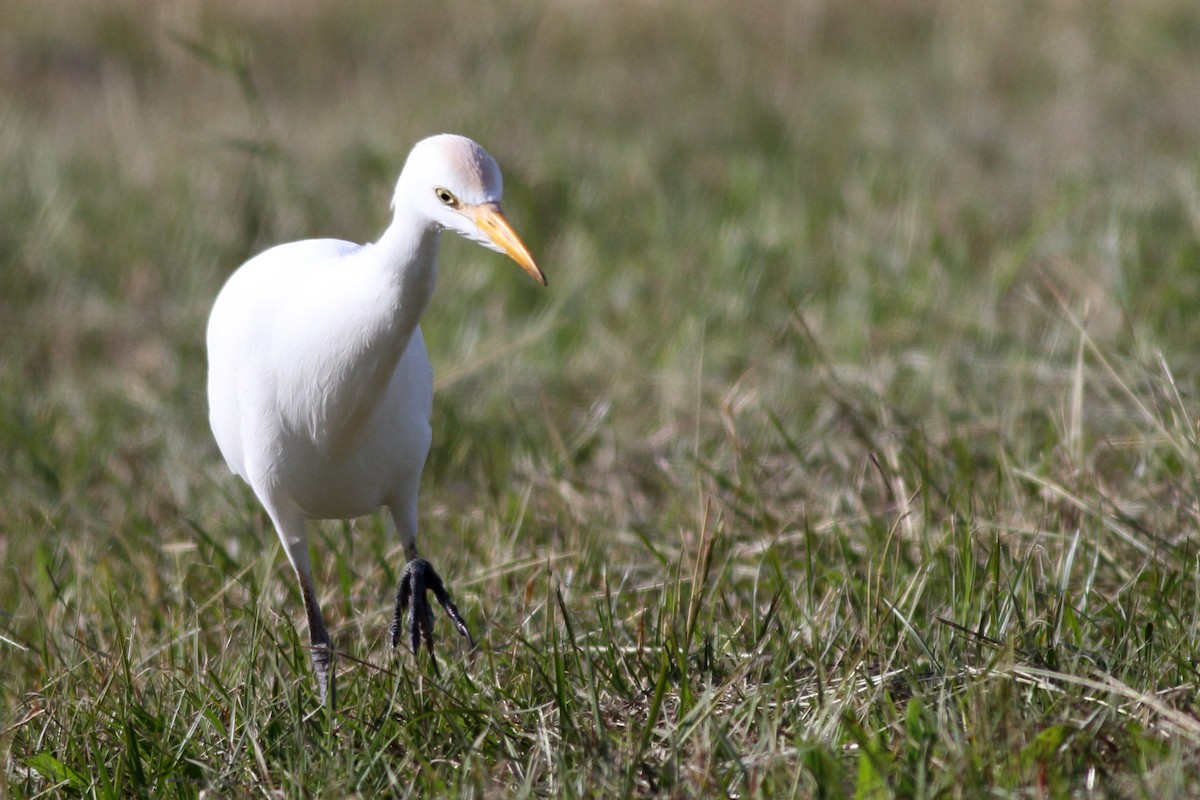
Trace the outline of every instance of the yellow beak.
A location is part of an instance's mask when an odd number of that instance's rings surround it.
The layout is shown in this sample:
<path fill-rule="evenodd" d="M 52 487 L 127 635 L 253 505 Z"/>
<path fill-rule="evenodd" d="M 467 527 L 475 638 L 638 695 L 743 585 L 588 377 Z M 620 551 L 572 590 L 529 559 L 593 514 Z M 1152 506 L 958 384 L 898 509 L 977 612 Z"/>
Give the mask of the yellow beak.
<path fill-rule="evenodd" d="M 502 211 L 498 203 L 490 202 L 474 207 L 472 216 L 477 226 L 494 244 L 515 261 L 532 277 L 541 285 L 547 285 L 547 280 L 522 241 L 512 228 Z"/>

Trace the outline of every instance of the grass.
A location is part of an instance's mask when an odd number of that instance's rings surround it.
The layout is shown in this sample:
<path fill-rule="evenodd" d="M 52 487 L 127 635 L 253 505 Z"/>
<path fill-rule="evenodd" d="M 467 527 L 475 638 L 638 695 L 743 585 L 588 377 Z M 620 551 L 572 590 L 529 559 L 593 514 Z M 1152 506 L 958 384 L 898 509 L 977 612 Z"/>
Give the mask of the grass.
<path fill-rule="evenodd" d="M 0 8 L 0 501 L 0 796 L 678 796 L 1170 798 L 1200 794 L 1200 574 L 1196 340 L 1200 340 L 1200 20 L 1190 2 L 998 4 L 994 2 L 661 3 L 410 6 L 382 4 L 78 3 L 52 1 Z M 543 292 L 498 257 L 460 242 L 445 244 L 439 290 L 423 324 L 438 378 L 434 443 L 423 486 L 422 541 L 481 642 L 468 653 L 439 617 L 443 672 L 388 647 L 385 632 L 402 553 L 381 516 L 314 530 L 318 585 L 341 654 L 338 714 L 319 708 L 297 589 L 264 513 L 224 467 L 206 426 L 203 331 L 211 300 L 233 267 L 268 244 L 315 235 L 370 240 L 385 226 L 390 188 L 411 142 L 442 129 L 479 138 L 506 169 L 506 209 L 551 279 Z"/>

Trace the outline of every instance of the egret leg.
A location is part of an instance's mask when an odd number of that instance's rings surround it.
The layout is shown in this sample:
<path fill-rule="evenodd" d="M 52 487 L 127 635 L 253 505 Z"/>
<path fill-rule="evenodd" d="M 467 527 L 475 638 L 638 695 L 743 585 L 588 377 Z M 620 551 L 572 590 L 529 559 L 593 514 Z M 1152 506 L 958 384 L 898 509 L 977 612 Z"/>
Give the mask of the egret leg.
<path fill-rule="evenodd" d="M 259 496 L 272 519 L 288 557 L 298 577 L 308 625 L 310 641 L 310 654 L 317 680 L 321 702 L 331 709 L 336 708 L 336 684 L 335 651 L 325 624 L 313 579 L 308 546 L 306 524 L 302 514 L 281 503 L 276 504 L 268 497 Z"/>
<path fill-rule="evenodd" d="M 470 647 L 475 645 L 464 620 L 445 587 L 441 578 L 426 560 L 413 557 L 406 565 L 401 577 L 396 597 L 394 618 L 390 628 L 394 648 L 399 645 L 403 629 L 407 627 L 410 647 L 415 656 L 418 652 L 423 641 L 428 651 L 436 673 L 437 664 L 433 643 L 433 612 L 426 595 L 430 591 L 455 625 L 459 633 L 466 638 Z"/>
<path fill-rule="evenodd" d="M 399 645 L 402 635 L 406 630 L 410 648 L 416 656 L 423 642 L 428 651 L 436 673 L 437 665 L 433 642 L 433 613 L 426 594 L 431 592 L 453 622 L 459 633 L 466 638 L 469 646 L 474 647 L 474 642 L 463 618 L 447 591 L 441 578 L 427 561 L 419 557 L 417 547 L 417 492 L 419 481 L 419 471 L 406 483 L 402 485 L 395 499 L 389 504 L 396 527 L 405 551 L 407 562 L 401 576 L 396 596 L 393 620 L 389 628 L 394 648 Z"/>

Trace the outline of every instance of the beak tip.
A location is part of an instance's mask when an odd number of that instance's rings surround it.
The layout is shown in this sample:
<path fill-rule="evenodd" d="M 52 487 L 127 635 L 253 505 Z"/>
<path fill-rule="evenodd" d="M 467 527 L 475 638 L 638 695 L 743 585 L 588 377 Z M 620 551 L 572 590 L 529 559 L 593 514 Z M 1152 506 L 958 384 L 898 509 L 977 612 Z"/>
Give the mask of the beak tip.
<path fill-rule="evenodd" d="M 522 264 L 528 273 L 540 286 L 544 287 L 548 285 L 547 278 L 540 268 L 535 264 L 531 262 L 528 266 Z"/>
<path fill-rule="evenodd" d="M 489 203 L 475 208 L 475 221 L 485 235 L 493 244 L 496 249 L 506 254 L 520 265 L 530 276 L 542 286 L 547 286 L 547 279 L 504 216 L 497 203 Z"/>

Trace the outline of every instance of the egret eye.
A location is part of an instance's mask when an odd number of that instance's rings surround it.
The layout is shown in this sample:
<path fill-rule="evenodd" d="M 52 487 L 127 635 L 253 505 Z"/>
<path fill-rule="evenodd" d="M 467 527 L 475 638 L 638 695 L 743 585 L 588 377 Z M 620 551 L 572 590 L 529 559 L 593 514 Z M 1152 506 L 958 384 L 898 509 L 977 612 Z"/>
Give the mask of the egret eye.
<path fill-rule="evenodd" d="M 458 200 L 450 191 L 442 187 L 437 187 L 434 191 L 438 199 L 445 205 L 454 208 L 458 206 Z"/>

